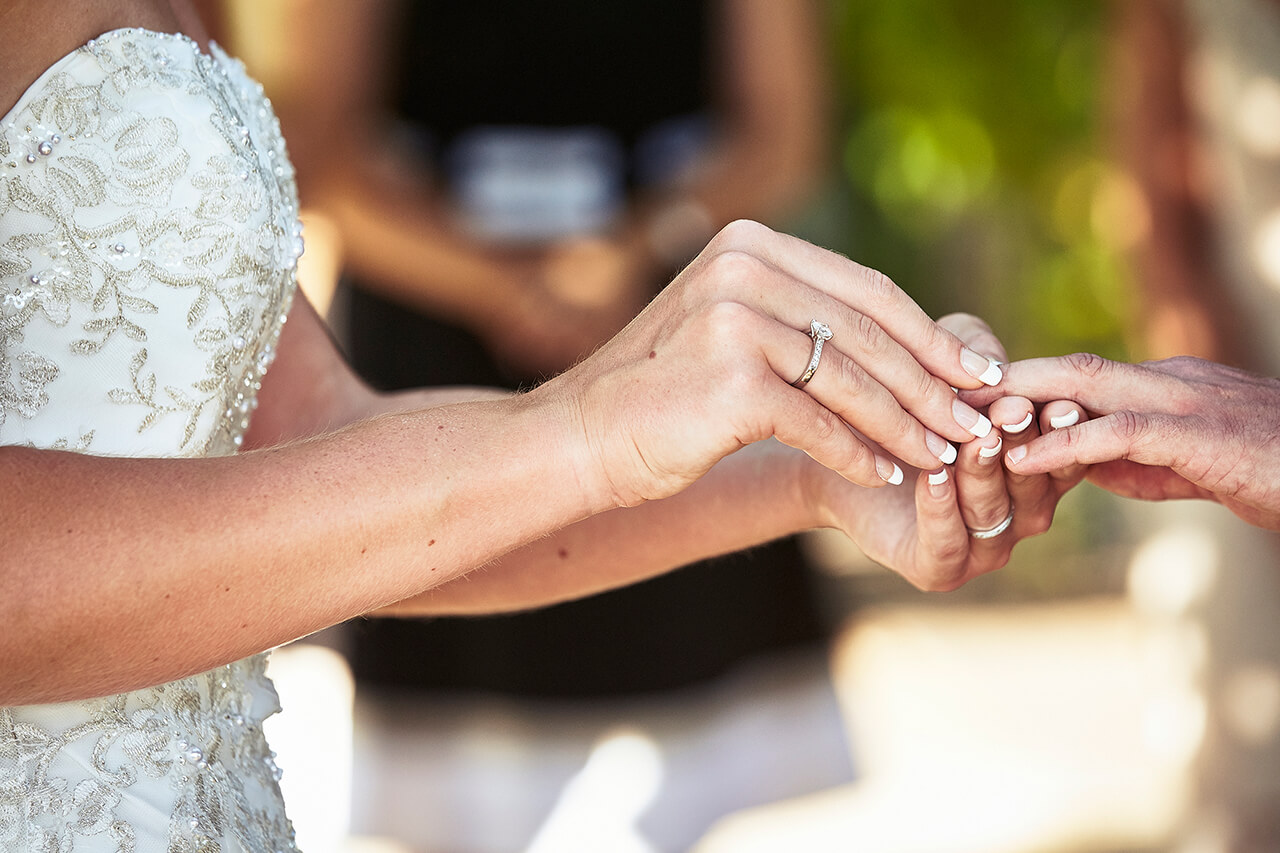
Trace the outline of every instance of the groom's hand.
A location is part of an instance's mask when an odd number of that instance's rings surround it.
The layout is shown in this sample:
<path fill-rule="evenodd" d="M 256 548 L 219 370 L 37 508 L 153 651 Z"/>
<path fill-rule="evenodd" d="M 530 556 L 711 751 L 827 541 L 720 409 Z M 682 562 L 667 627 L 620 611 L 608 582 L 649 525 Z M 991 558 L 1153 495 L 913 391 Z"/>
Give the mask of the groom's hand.
<path fill-rule="evenodd" d="M 1078 402 L 1091 414 L 1084 422 L 1049 433 L 1005 454 L 1009 470 L 1026 476 L 1078 464 L 1091 465 L 1089 480 L 1123 496 L 1155 500 L 1195 497 L 1217 500 L 1243 519 L 1258 526 L 1280 531 L 1280 381 L 1196 358 L 1182 357 L 1140 364 L 1114 362 L 1095 355 L 1080 354 L 1057 358 L 1033 359 L 1007 365 L 1000 393 L 1025 396 L 1039 402 L 1068 399 Z M 969 401 L 980 405 L 984 391 L 968 392 Z"/>

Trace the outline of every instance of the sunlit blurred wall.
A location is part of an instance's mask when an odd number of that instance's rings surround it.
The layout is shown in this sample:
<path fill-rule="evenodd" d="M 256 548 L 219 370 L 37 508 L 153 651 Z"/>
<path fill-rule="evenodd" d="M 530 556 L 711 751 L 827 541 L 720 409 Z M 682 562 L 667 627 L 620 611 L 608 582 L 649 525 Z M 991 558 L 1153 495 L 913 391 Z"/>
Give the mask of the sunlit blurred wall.
<path fill-rule="evenodd" d="M 1186 46 L 1183 64 L 1183 91 L 1194 121 L 1195 180 L 1208 213 L 1213 288 L 1200 287 L 1205 303 L 1227 303 L 1235 310 L 1218 334 L 1248 344 L 1238 350 L 1249 368 L 1274 376 L 1280 371 L 1280 4 L 1267 0 L 1187 0 L 1175 6 L 1182 12 Z M 1209 740 L 1202 765 L 1197 829 L 1208 841 L 1203 850 L 1236 852 L 1280 849 L 1280 538 L 1216 517 L 1216 545 L 1220 552 L 1220 570 L 1199 611 L 1209 639 L 1204 681 L 1209 697 Z"/>

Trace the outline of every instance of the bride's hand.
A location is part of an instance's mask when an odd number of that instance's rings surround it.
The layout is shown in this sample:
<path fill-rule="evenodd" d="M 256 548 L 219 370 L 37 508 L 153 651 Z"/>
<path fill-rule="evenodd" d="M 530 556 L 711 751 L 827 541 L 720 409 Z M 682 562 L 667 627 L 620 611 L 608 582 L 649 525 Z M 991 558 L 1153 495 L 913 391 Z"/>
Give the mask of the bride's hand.
<path fill-rule="evenodd" d="M 1083 416 L 1082 409 L 1060 401 L 1038 413 L 1026 398 L 1006 397 L 992 403 L 987 414 L 997 427 L 989 436 L 961 445 L 953 464 L 915 472 L 915 483 L 873 492 L 859 489 L 811 465 L 806 492 L 824 526 L 839 527 L 874 560 L 903 574 L 913 585 L 926 590 L 951 590 L 971 579 L 1006 565 L 1018 540 L 1047 531 L 1059 499 L 1084 476 L 1083 466 L 1025 477 L 1007 472 L 1002 465 L 1003 451 L 1027 443 L 1055 424 Z M 970 347 L 1004 361 L 1004 348 L 980 319 L 967 315 L 954 315 L 938 321 L 959 335 Z"/>
<path fill-rule="evenodd" d="M 801 450 L 853 483 L 873 487 L 902 478 L 892 456 L 920 469 L 935 469 L 950 446 L 989 432 L 989 421 L 958 398 L 952 387 L 973 389 L 998 378 L 1000 370 L 933 321 L 886 277 L 840 256 L 750 222 L 732 223 L 621 333 L 584 362 L 538 391 L 560 395 L 581 428 L 583 453 L 576 475 L 595 506 L 630 505 L 675 494 L 708 470 L 716 461 L 748 444 L 772 437 Z M 811 357 L 810 321 L 826 322 L 833 333 L 812 380 L 803 388 L 792 387 Z"/>

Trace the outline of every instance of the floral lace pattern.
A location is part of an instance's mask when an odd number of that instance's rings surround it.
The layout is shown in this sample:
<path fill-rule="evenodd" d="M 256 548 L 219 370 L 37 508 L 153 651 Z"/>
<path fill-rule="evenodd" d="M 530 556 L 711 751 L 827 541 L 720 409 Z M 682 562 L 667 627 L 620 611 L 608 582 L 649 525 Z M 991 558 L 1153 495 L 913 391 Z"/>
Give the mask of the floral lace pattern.
<path fill-rule="evenodd" d="M 95 40 L 50 68 L 0 126 L 0 439 L 8 443 L 81 445 L 90 432 L 89 452 L 200 455 L 233 452 L 242 437 L 291 297 L 301 242 L 293 175 L 275 119 L 259 87 L 217 49 L 207 56 L 186 38 L 126 29 Z"/>
<path fill-rule="evenodd" d="M 292 298 L 301 243 L 293 174 L 270 103 L 238 64 L 214 47 L 208 55 L 186 37 L 121 29 L 95 40 L 54 63 L 0 122 L 0 442 L 91 453 L 152 456 L 208 456 L 234 453 L 242 439 Z M 154 688 L 90 701 L 0 709 L 0 849 L 52 853 L 96 851 L 274 851 L 294 848 L 272 755 L 261 733 L 261 721 L 277 708 L 262 656 Z"/>

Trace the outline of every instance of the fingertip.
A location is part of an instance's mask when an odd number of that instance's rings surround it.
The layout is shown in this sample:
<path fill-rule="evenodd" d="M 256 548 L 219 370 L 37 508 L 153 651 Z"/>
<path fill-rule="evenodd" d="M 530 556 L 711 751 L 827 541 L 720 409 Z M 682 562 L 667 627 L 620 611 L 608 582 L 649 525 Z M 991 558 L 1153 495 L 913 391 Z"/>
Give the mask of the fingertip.
<path fill-rule="evenodd" d="M 1001 427 L 1006 434 L 1017 434 L 1022 432 L 1033 422 L 1034 412 L 1028 412 L 1020 422 L 1013 424 L 1008 424 Z"/>
<path fill-rule="evenodd" d="M 1049 417 L 1050 426 L 1054 429 L 1060 429 L 1074 425 L 1080 420 L 1080 413 L 1078 409 L 1072 408 L 1071 410 L 1060 415 Z"/>
<path fill-rule="evenodd" d="M 885 484 L 896 486 L 904 483 L 904 474 L 901 468 L 896 463 L 882 457 L 877 456 L 875 461 L 876 473 Z"/>
<path fill-rule="evenodd" d="M 992 423 L 987 417 L 957 397 L 952 404 L 953 417 L 958 425 L 977 438 L 985 438 L 990 432 L 992 428 Z"/>
<path fill-rule="evenodd" d="M 999 362 L 983 355 L 966 346 L 961 349 L 961 364 L 966 373 L 988 386 L 998 385 L 1003 376 Z"/>
<path fill-rule="evenodd" d="M 1011 448 L 1005 455 L 1006 463 L 1013 468 L 1017 468 L 1020 463 L 1024 461 L 1028 452 L 1027 447 L 1022 445 Z"/>
<path fill-rule="evenodd" d="M 930 491 L 936 497 L 940 497 L 946 494 L 945 486 L 949 478 L 947 470 L 945 467 L 927 474 L 927 481 L 930 487 Z"/>

